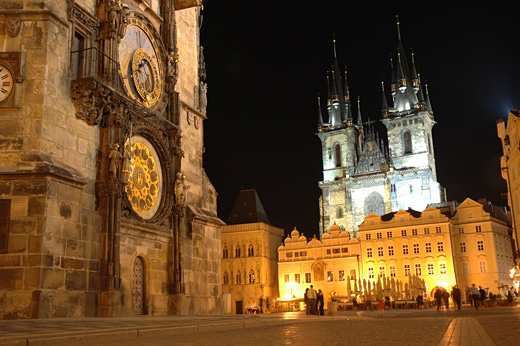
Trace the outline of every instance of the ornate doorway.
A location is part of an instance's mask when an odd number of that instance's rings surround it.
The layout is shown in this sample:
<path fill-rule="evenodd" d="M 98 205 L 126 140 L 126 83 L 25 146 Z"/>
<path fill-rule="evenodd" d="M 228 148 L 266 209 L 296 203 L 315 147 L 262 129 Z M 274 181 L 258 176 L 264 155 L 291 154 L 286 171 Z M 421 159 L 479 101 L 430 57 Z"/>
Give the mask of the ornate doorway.
<path fill-rule="evenodd" d="M 133 270 L 132 275 L 132 294 L 133 310 L 134 314 L 140 315 L 144 314 L 144 264 L 141 257 L 137 257 L 134 262 Z"/>

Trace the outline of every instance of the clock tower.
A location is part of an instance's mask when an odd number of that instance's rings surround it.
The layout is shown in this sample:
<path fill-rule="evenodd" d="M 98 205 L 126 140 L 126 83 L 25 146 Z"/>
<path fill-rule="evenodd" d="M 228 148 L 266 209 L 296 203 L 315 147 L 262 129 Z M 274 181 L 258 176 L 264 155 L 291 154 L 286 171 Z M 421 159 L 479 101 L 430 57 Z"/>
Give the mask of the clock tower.
<path fill-rule="evenodd" d="M 0 132 L 0 147 L 0 277 L 0 318 L 48 318 L 52 317 L 215 314 L 221 314 L 220 257 L 220 230 L 223 223 L 216 215 L 216 192 L 203 169 L 203 131 L 206 115 L 206 90 L 204 58 L 200 44 L 201 20 L 201 0 L 48 0 L 21 3 L 8 10 L 0 10 L 6 34 L 0 37 L 4 51 L 0 58 L 0 117 L 3 125 Z"/>

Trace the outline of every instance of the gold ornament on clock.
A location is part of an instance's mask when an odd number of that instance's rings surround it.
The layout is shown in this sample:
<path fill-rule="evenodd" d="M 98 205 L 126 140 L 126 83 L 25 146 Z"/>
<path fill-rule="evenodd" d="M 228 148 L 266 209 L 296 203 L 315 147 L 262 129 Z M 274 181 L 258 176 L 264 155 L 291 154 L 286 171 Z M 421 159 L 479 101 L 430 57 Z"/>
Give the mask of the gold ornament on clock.
<path fill-rule="evenodd" d="M 156 152 L 151 143 L 141 136 L 133 136 L 131 142 L 133 157 L 133 167 L 129 183 L 126 189 L 127 195 L 134 211 L 144 219 L 150 219 L 155 214 L 159 207 L 160 201 L 162 194 L 162 174 L 160 162 Z"/>

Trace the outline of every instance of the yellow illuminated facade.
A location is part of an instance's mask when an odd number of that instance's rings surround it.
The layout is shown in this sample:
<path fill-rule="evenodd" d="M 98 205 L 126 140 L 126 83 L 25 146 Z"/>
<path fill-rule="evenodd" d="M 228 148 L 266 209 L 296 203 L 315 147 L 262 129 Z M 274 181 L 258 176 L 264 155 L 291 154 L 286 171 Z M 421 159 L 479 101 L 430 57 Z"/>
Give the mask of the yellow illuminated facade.
<path fill-rule="evenodd" d="M 478 286 L 482 286 L 494 293 L 500 293 L 505 296 L 509 287 L 513 284 L 513 280 L 509 277 L 510 270 L 514 265 L 512 245 L 512 239 L 507 221 L 508 217 L 503 210 L 483 201 L 477 202 L 468 198 L 458 207 L 456 213 L 451 219 L 453 251 L 456 265 L 457 281 L 460 287 L 470 287 L 473 282 Z"/>
<path fill-rule="evenodd" d="M 279 259 L 278 268 L 281 298 L 303 298 L 305 289 L 313 285 L 316 290 L 321 289 L 325 297 L 325 301 L 330 300 L 331 295 L 347 296 L 347 281 L 350 276 L 352 280 L 351 284 L 354 288 L 354 279 L 358 278 L 362 265 L 361 261 L 359 240 L 350 236 L 349 232 L 341 229 L 338 225 L 333 225 L 329 232 L 324 233 L 321 241 L 316 238 L 309 240 L 295 228 L 286 238 L 283 245 L 278 248 Z"/>
<path fill-rule="evenodd" d="M 363 277 L 369 280 L 377 280 L 378 276 L 388 276 L 407 283 L 409 275 L 416 275 L 425 281 L 428 295 L 432 296 L 435 287 L 442 287 L 448 290 L 456 283 L 450 239 L 450 222 L 448 217 L 442 214 L 439 209 L 429 207 L 421 213 L 413 211 L 402 211 L 381 216 L 373 214 L 368 215 L 360 226 L 358 233 L 361 240 L 361 250 L 363 258 Z"/>

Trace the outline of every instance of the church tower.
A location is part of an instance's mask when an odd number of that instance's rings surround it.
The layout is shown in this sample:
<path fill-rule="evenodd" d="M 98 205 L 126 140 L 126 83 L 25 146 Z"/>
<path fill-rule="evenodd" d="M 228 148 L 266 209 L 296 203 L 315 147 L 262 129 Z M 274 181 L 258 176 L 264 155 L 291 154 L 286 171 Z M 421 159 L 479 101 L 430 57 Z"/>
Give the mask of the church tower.
<path fill-rule="evenodd" d="M 322 143 L 323 181 L 318 183 L 323 192 L 320 201 L 320 236 L 334 224 L 354 233 L 364 217 L 372 213 L 380 215 L 401 209 L 409 209 L 424 210 L 428 204 L 444 202 L 443 188 L 437 183 L 432 135 L 432 128 L 435 123 L 428 96 L 427 89 L 425 99 L 419 76 L 416 72 L 414 56 L 412 52 L 412 67 L 408 65 L 401 40 L 398 22 L 398 59 L 394 68 L 392 63 L 392 107 L 388 106 L 383 83 L 382 84 L 382 121 L 387 130 L 386 142 L 376 131 L 371 120 L 363 122 L 359 97 L 358 102 L 356 123 L 354 121 L 346 70 L 343 82 L 340 76 L 334 40 L 334 64 L 331 77 L 328 76 L 327 121 L 323 119 L 320 100 L 318 96 L 318 135 Z"/>

